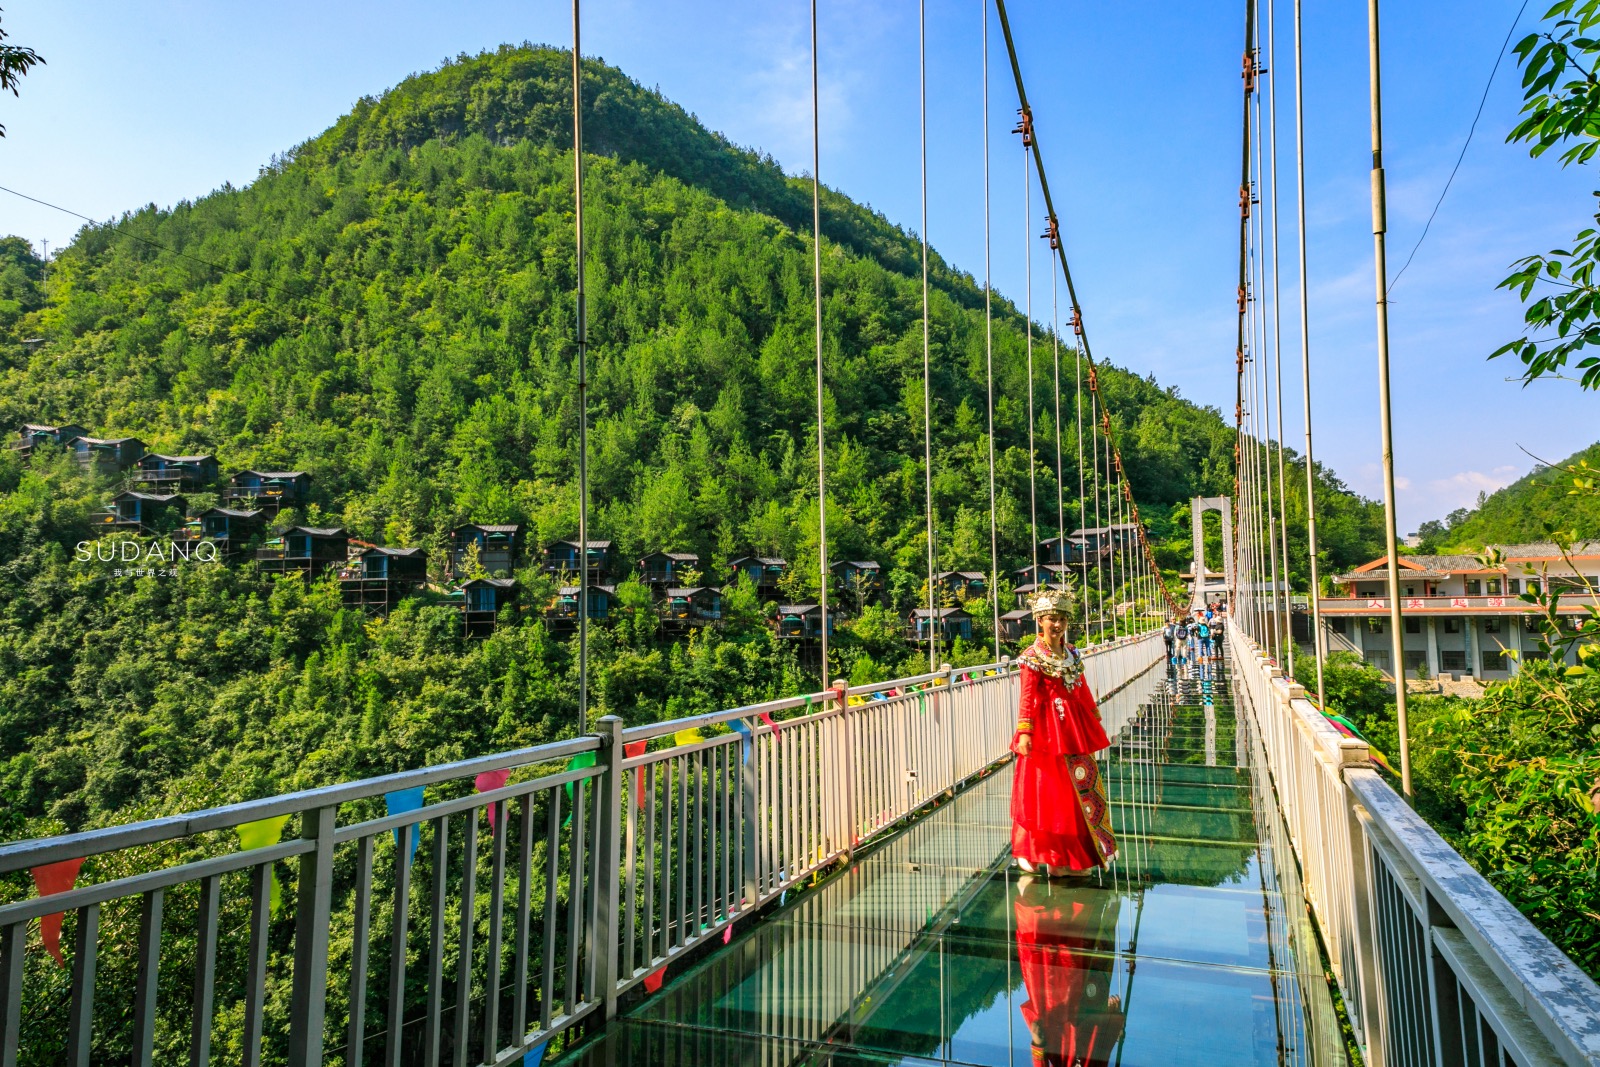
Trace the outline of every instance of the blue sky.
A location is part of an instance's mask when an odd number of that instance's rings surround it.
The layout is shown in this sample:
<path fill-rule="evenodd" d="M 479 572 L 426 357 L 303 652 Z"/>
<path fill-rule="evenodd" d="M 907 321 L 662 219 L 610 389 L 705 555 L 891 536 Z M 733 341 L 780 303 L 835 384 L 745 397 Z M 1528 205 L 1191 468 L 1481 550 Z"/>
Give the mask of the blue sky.
<path fill-rule="evenodd" d="M 553 3 L 281 2 L 271 5 L 216 4 L 213 0 L 9 0 L 2 17 L 13 42 L 35 46 L 49 62 L 26 79 L 21 99 L 0 99 L 0 183 L 103 219 L 147 202 L 163 205 L 253 179 L 261 163 L 328 126 L 355 101 L 454 55 L 512 41 L 569 42 L 570 6 Z M 1232 396 L 1242 4 L 1198 2 L 1151 7 L 1014 0 L 1010 9 L 1072 265 L 1098 357 L 1155 377 L 1193 400 L 1228 409 Z M 1520 103 L 1517 68 L 1508 56 L 1458 178 L 1415 262 L 1392 292 L 1391 331 L 1402 533 L 1523 474 L 1536 456 L 1557 460 L 1600 438 L 1600 399 L 1562 381 L 1525 388 L 1507 380 L 1514 367 L 1483 357 L 1518 328 L 1520 305 L 1493 287 L 1516 257 L 1564 244 L 1593 214 L 1594 175 L 1503 143 Z M 1311 338 L 1317 454 L 1359 492 L 1380 496 L 1368 144 L 1365 4 L 1306 4 L 1306 82 Z M 587 0 L 584 48 L 661 91 L 737 142 L 767 150 L 792 171 L 810 170 L 808 7 L 798 0 L 752 5 L 709 0 Z M 1389 187 L 1391 273 L 1405 260 L 1460 150 L 1492 63 L 1521 0 L 1465 0 L 1445 7 L 1390 1 L 1385 14 L 1385 153 Z M 909 0 L 822 0 L 822 179 L 914 230 L 918 226 L 917 6 Z M 930 240 L 959 267 L 983 273 L 981 0 L 928 0 Z M 1023 299 L 1026 244 L 1034 244 L 1034 317 L 1049 321 L 1050 278 L 1041 243 L 1024 237 L 1021 148 L 1009 132 L 1016 104 L 997 27 L 992 27 L 990 98 L 993 272 L 998 290 Z M 1298 315 L 1293 265 L 1291 6 L 1277 6 L 1285 349 L 1288 441 L 1300 444 Z M 0 229 L 59 246 L 73 236 L 75 220 L 0 194 Z M 1545 5 L 1533 0 L 1521 23 L 1530 27 Z"/>

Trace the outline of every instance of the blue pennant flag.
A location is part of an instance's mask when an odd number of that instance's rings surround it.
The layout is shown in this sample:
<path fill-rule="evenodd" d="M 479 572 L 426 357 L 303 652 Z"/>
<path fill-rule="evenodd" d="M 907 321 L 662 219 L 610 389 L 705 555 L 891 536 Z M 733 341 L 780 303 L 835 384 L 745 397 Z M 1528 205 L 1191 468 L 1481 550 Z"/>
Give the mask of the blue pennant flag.
<path fill-rule="evenodd" d="M 547 1043 L 541 1043 L 541 1044 L 527 1050 L 524 1056 L 523 1063 L 523 1067 L 540 1067 L 543 1061 Z"/>
<path fill-rule="evenodd" d="M 392 815 L 420 809 L 424 806 L 424 788 L 419 786 L 413 788 L 398 790 L 385 794 L 388 815 Z M 410 827 L 410 846 L 407 861 L 408 866 L 413 860 L 419 843 L 420 833 L 420 823 L 413 823 Z M 397 850 L 400 846 L 401 836 L 400 828 L 394 830 Z"/>
<path fill-rule="evenodd" d="M 742 761 L 745 765 L 749 765 L 753 735 L 751 728 L 746 722 L 740 719 L 730 720 L 730 725 L 741 737 Z"/>

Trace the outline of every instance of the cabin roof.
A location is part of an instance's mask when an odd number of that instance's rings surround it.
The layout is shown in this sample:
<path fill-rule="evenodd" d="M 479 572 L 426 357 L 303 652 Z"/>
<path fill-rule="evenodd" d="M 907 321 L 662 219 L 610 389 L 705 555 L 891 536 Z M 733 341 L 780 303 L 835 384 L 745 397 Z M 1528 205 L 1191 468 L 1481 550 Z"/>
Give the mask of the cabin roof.
<path fill-rule="evenodd" d="M 214 507 L 202 513 L 200 517 L 208 515 L 220 515 L 225 517 L 249 520 L 261 517 L 264 513 L 259 510 L 251 510 L 233 509 L 222 507 Z"/>
<path fill-rule="evenodd" d="M 92 445 L 108 445 L 115 446 L 130 443 L 143 445 L 139 438 L 131 437 L 105 438 L 97 438 L 84 435 L 79 435 L 70 439 L 67 443 L 83 442 Z"/>
<path fill-rule="evenodd" d="M 779 615 L 799 616 L 806 615 L 816 612 L 820 612 L 820 606 L 816 604 L 797 604 L 793 605 L 780 605 L 778 609 Z"/>
<path fill-rule="evenodd" d="M 852 567 L 865 570 L 877 570 L 881 569 L 880 564 L 874 561 L 841 560 L 829 566 L 831 570 L 834 567 Z"/>
<path fill-rule="evenodd" d="M 507 578 L 478 578 L 463 582 L 460 587 L 462 590 L 476 586 L 486 586 L 498 589 L 514 589 L 517 584 L 515 579 Z"/>
<path fill-rule="evenodd" d="M 974 580 L 984 580 L 988 577 L 983 572 L 971 571 L 946 571 L 935 574 L 936 579 L 940 579 L 955 576 L 963 577 Z"/>
<path fill-rule="evenodd" d="M 22 433 L 59 433 L 65 430 L 87 430 L 87 428 L 77 424 L 68 423 L 59 425 L 25 423 L 22 428 Z"/>
<path fill-rule="evenodd" d="M 1031 615 L 1030 609 L 1022 608 L 1004 613 L 1000 616 L 1004 620 L 1018 620 L 1026 618 Z"/>
<path fill-rule="evenodd" d="M 755 562 L 770 566 L 787 566 L 789 561 L 776 557 L 747 556 L 739 557 L 730 561 L 729 566 L 736 566 L 748 562 Z"/>
<path fill-rule="evenodd" d="M 616 586 L 607 584 L 592 584 L 587 587 L 592 590 L 599 590 L 610 595 L 614 595 Z M 558 595 L 577 595 L 580 590 L 580 586 L 574 585 L 560 586 L 558 590 Z"/>
<path fill-rule="evenodd" d="M 559 539 L 548 543 L 545 547 L 545 551 L 564 545 L 570 546 L 575 548 L 579 547 L 579 542 L 575 539 Z M 611 549 L 613 542 L 609 540 L 589 540 L 586 545 L 590 549 Z"/>
<path fill-rule="evenodd" d="M 395 547 L 373 546 L 366 549 L 366 553 L 373 553 L 387 556 L 403 558 L 411 558 L 426 557 L 425 549 L 418 547 Z"/>
<path fill-rule="evenodd" d="M 641 557 L 641 561 L 662 557 L 681 562 L 697 562 L 699 558 L 698 554 L 690 552 L 656 551 Z"/>
<path fill-rule="evenodd" d="M 200 463 L 209 460 L 215 460 L 215 456 L 211 454 L 189 455 L 180 455 L 160 454 L 151 452 L 144 455 L 140 460 L 141 464 L 153 460 L 184 463 Z"/>
<path fill-rule="evenodd" d="M 666 590 L 666 596 L 671 597 L 678 597 L 689 598 L 703 593 L 720 594 L 720 590 L 714 587 L 671 587 Z"/>
<path fill-rule="evenodd" d="M 943 619 L 955 617 L 970 617 L 964 609 L 957 607 L 935 609 L 934 613 L 937 618 Z M 929 608 L 916 608 L 911 613 L 912 618 L 926 618 L 929 614 Z"/>
<path fill-rule="evenodd" d="M 309 479 L 310 475 L 303 471 L 273 471 L 248 469 L 240 471 L 232 476 L 231 480 L 236 481 L 240 478 L 249 475 L 253 475 L 270 480 L 292 480 L 304 477 Z"/>
<path fill-rule="evenodd" d="M 347 531 L 343 528 L 318 528 L 306 526 L 294 526 L 275 531 L 279 536 L 297 532 L 307 534 L 314 537 L 331 538 L 339 537 L 348 538 Z"/>
<path fill-rule="evenodd" d="M 458 532 L 470 529 L 476 529 L 489 533 L 518 533 L 522 528 L 520 524 L 497 524 L 465 523 L 454 528 L 453 532 Z"/>
<path fill-rule="evenodd" d="M 125 490 L 114 495 L 110 500 L 134 499 L 163 504 L 174 503 L 182 503 L 184 499 L 180 494 L 152 494 L 131 490 Z"/>

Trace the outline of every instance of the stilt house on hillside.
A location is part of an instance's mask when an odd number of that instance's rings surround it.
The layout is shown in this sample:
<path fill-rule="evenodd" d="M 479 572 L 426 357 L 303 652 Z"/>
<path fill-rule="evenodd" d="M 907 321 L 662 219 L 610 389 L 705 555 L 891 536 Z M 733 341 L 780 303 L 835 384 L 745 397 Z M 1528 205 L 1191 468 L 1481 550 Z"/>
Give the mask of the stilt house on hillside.
<path fill-rule="evenodd" d="M 235 557 L 245 550 L 251 541 L 260 537 L 266 529 L 266 517 L 262 511 L 215 507 L 200 514 L 185 527 L 185 538 L 191 540 L 209 540 L 215 542 L 224 558 Z"/>
<path fill-rule="evenodd" d="M 979 571 L 946 571 L 935 574 L 935 588 L 938 594 L 961 601 L 985 598 L 988 593 L 987 576 Z"/>
<path fill-rule="evenodd" d="M 805 642 L 820 641 L 824 623 L 822 609 L 818 604 L 800 604 L 796 605 L 783 605 L 778 608 L 777 625 L 777 636 L 782 639 L 795 640 Z M 835 612 L 830 612 L 826 621 L 827 631 L 830 637 L 835 633 Z"/>
<path fill-rule="evenodd" d="M 669 588 L 682 585 L 688 576 L 699 572 L 699 555 L 691 552 L 657 551 L 637 560 L 637 570 L 640 580 L 648 585 L 659 595 Z"/>
<path fill-rule="evenodd" d="M 184 492 L 200 490 L 214 484 L 220 475 L 216 458 L 210 454 L 183 456 L 147 453 L 138 460 L 132 475 L 134 482 L 161 492 Z"/>
<path fill-rule="evenodd" d="M 400 599 L 415 592 L 427 583 L 426 552 L 419 547 L 369 547 L 350 562 L 345 574 L 341 576 L 341 590 L 344 606 L 361 609 L 377 614 L 385 614 L 398 604 Z"/>
<path fill-rule="evenodd" d="M 113 496 L 98 520 L 97 525 L 103 530 L 121 530 L 145 533 L 165 532 L 165 528 L 174 528 L 180 525 L 186 504 L 184 497 L 176 494 L 153 494 L 134 491 L 124 491 Z"/>
<path fill-rule="evenodd" d="M 1015 572 L 1019 583 L 1013 589 L 1019 595 L 1031 595 L 1046 586 L 1059 586 L 1069 578 L 1072 572 L 1072 567 L 1053 564 L 1041 564 L 1036 568 L 1032 566 L 1020 568 Z"/>
<path fill-rule="evenodd" d="M 947 644 L 952 642 L 958 637 L 970 641 L 972 637 L 972 617 L 963 609 L 958 607 L 937 608 L 931 613 L 939 640 Z M 924 643 L 929 639 L 930 623 L 930 611 L 926 608 L 916 608 L 909 614 L 907 621 L 907 639 L 914 643 Z"/>
<path fill-rule="evenodd" d="M 1037 633 L 1037 622 L 1033 617 L 1029 609 L 1023 608 L 1004 613 L 1000 617 L 1000 637 L 1002 641 L 1015 644 L 1025 642 L 1030 642 Z"/>
<path fill-rule="evenodd" d="M 754 585 L 758 596 L 763 600 L 770 600 L 779 596 L 779 582 L 788 571 L 788 562 L 782 558 L 770 557 L 742 556 L 730 561 L 728 585 L 736 584 L 741 574 L 747 576 Z"/>
<path fill-rule="evenodd" d="M 830 565 L 829 570 L 839 591 L 852 598 L 858 608 L 880 594 L 883 588 L 882 571 L 880 565 L 874 561 L 840 560 Z"/>
<path fill-rule="evenodd" d="M 1058 536 L 1047 538 L 1039 542 L 1036 547 L 1037 556 L 1041 563 L 1058 565 L 1073 564 L 1081 564 L 1084 560 L 1086 541 L 1075 533 L 1064 538 Z"/>
<path fill-rule="evenodd" d="M 311 474 L 301 471 L 269 471 L 247 470 L 234 474 L 230 479 L 230 485 L 223 490 L 222 500 L 241 503 L 246 507 L 263 511 L 268 518 L 275 517 L 282 509 L 302 506 L 309 501 Z"/>
<path fill-rule="evenodd" d="M 102 439 L 79 435 L 68 442 L 67 446 L 75 455 L 79 464 L 84 470 L 104 474 L 113 474 L 127 471 L 134 467 L 145 454 L 144 444 L 138 439 L 131 437 Z"/>
<path fill-rule="evenodd" d="M 59 447 L 64 447 L 75 438 L 88 436 L 89 432 L 87 428 L 74 424 L 66 424 L 58 426 L 42 424 L 25 424 L 18 430 L 18 438 L 12 442 L 12 447 L 26 456 L 30 456 L 36 446 L 43 444 L 52 444 Z"/>
<path fill-rule="evenodd" d="M 296 573 L 310 575 L 318 574 L 330 567 L 342 567 L 347 561 L 349 536 L 343 528 L 320 528 L 297 526 L 278 531 L 275 538 L 255 553 L 263 572 L 274 574 Z"/>
<path fill-rule="evenodd" d="M 586 565 L 591 582 L 610 575 L 613 561 L 613 542 L 606 540 L 591 540 L 587 542 L 587 552 L 581 552 L 577 540 L 558 540 L 546 545 L 543 550 L 544 562 L 543 568 L 547 573 L 576 575 L 582 565 Z M 580 555 L 587 563 L 580 564 Z"/>
<path fill-rule="evenodd" d="M 580 588 L 577 584 L 559 587 L 556 597 L 546 612 L 555 633 L 572 633 L 577 627 L 579 620 L 579 606 Z M 615 586 L 607 584 L 590 584 L 588 588 L 588 617 L 591 622 L 606 622 L 610 617 L 615 597 Z"/>
<path fill-rule="evenodd" d="M 694 626 L 712 624 L 720 621 L 722 617 L 721 591 L 711 587 L 673 587 L 667 589 L 663 606 L 666 628 L 669 632 L 682 633 Z"/>
<path fill-rule="evenodd" d="M 501 609 L 516 602 L 517 582 L 508 578 L 478 578 L 463 583 L 461 588 L 464 635 L 469 638 L 486 637 L 495 631 Z"/>
<path fill-rule="evenodd" d="M 449 572 L 454 575 L 465 574 L 468 561 L 475 547 L 479 565 L 490 575 L 510 575 L 524 548 L 524 533 L 519 524 L 487 524 L 469 523 L 453 528 Z"/>

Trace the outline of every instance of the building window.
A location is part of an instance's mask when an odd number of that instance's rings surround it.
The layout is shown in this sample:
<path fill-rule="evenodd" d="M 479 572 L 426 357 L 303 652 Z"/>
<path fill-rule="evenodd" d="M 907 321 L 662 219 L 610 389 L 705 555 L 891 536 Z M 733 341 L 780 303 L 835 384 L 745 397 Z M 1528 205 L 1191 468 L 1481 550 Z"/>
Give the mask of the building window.
<path fill-rule="evenodd" d="M 1523 629 L 1525 633 L 1538 633 L 1540 622 L 1540 617 L 1533 614 L 1528 614 L 1523 617 Z"/>
<path fill-rule="evenodd" d="M 1520 594 L 1521 590 L 1521 583 L 1519 579 L 1507 579 L 1508 593 L 1514 595 Z"/>
<path fill-rule="evenodd" d="M 1467 670 L 1466 652 L 1461 650 L 1446 650 L 1441 652 L 1441 669 L 1448 672 L 1461 672 Z"/>
<path fill-rule="evenodd" d="M 1403 589 L 1403 595 L 1408 596 L 1406 597 L 1414 596 L 1414 586 L 1407 585 Z"/>
<path fill-rule="evenodd" d="M 1482 650 L 1481 655 L 1481 669 L 1486 672 L 1492 672 L 1505 671 L 1507 658 L 1503 650 Z"/>
<path fill-rule="evenodd" d="M 1372 650 L 1365 654 L 1366 661 L 1372 666 L 1386 673 L 1389 669 L 1389 652 L 1386 650 Z"/>
<path fill-rule="evenodd" d="M 1460 619 L 1448 618 L 1444 620 L 1444 628 L 1446 633 L 1454 634 L 1460 632 Z"/>
<path fill-rule="evenodd" d="M 1406 634 L 1421 634 L 1421 619 L 1413 617 L 1404 619 Z"/>
<path fill-rule="evenodd" d="M 1501 631 L 1501 621 L 1497 616 L 1483 619 L 1483 632 L 1486 634 L 1499 634 Z"/>
<path fill-rule="evenodd" d="M 1367 621 L 1369 633 L 1376 634 L 1380 634 L 1384 633 L 1384 620 L 1377 617 L 1369 617 Z"/>
<path fill-rule="evenodd" d="M 1479 579 L 1471 578 L 1473 579 L 1466 579 L 1464 585 L 1465 595 L 1472 596 L 1480 595 L 1481 583 Z"/>
<path fill-rule="evenodd" d="M 1335 616 L 1330 621 L 1331 628 L 1333 632 L 1343 635 L 1347 633 L 1348 627 L 1346 618 Z"/>
<path fill-rule="evenodd" d="M 1494 596 L 1502 595 L 1502 581 L 1498 578 L 1490 578 L 1486 582 L 1487 595 Z"/>

